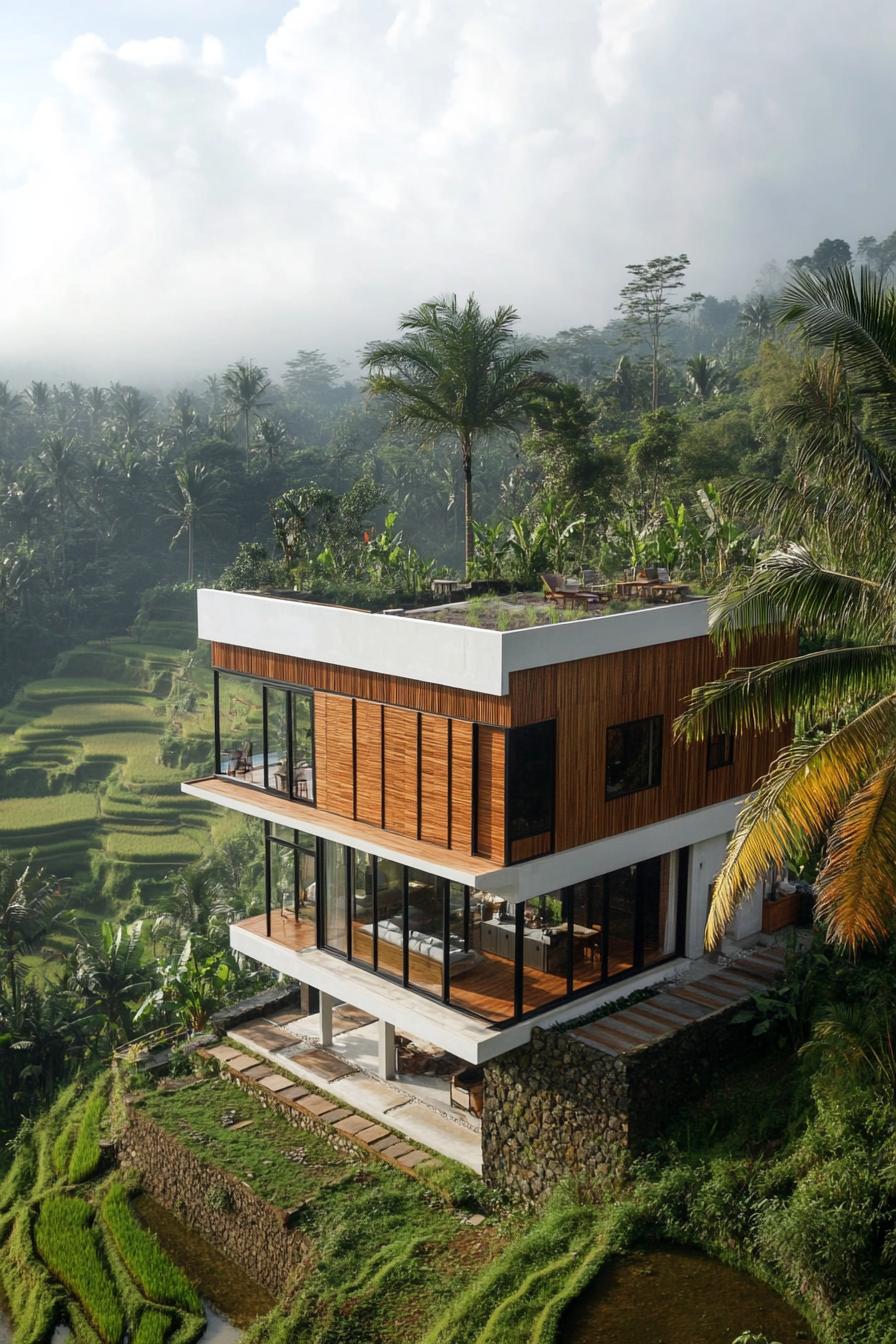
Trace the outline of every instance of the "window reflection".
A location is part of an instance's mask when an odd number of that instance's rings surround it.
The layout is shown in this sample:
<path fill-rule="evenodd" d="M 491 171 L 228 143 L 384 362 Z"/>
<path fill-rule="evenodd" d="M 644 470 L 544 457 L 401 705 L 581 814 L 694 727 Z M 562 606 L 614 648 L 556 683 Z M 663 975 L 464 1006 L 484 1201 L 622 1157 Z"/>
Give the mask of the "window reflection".
<path fill-rule="evenodd" d="M 444 964 L 445 960 L 443 882 L 429 874 L 415 869 L 409 869 L 407 918 L 408 932 L 408 983 L 441 996 Z"/>
<path fill-rule="evenodd" d="M 346 954 L 348 949 L 346 866 L 346 846 L 325 840 L 322 844 L 324 889 L 323 894 L 323 914 L 324 942 L 328 948 Z"/>
<path fill-rule="evenodd" d="M 571 921 L 573 929 L 572 981 L 574 990 L 581 989 L 599 982 L 602 977 L 602 957 L 604 936 L 603 879 L 593 879 L 574 885 L 570 890 Z"/>
<path fill-rule="evenodd" d="M 265 781 L 266 787 L 275 791 L 288 794 L 289 790 L 288 771 L 288 753 L 287 692 L 281 688 L 267 687 L 265 691 L 266 717 L 266 730 Z"/>
<path fill-rule="evenodd" d="M 403 885 L 404 870 L 402 865 L 388 859 L 379 859 L 377 865 L 377 947 L 378 969 L 399 979 L 403 979 L 403 912 L 404 908 Z"/>
<path fill-rule="evenodd" d="M 315 796 L 313 769 L 313 697 L 311 691 L 292 691 L 293 766 L 293 796 L 300 801 L 313 801 Z"/>
<path fill-rule="evenodd" d="M 218 674 L 219 766 L 220 773 L 244 783 L 264 786 L 262 683 L 253 680 L 222 673 Z"/>
<path fill-rule="evenodd" d="M 372 856 L 356 849 L 353 853 L 351 890 L 352 948 L 352 960 L 373 966 L 374 907 L 374 861 Z"/>
<path fill-rule="evenodd" d="M 522 1012 L 530 1012 L 567 995 L 567 973 L 570 939 L 563 892 L 554 892 L 525 903 L 523 909 L 522 949 L 523 969 L 523 991 Z"/>

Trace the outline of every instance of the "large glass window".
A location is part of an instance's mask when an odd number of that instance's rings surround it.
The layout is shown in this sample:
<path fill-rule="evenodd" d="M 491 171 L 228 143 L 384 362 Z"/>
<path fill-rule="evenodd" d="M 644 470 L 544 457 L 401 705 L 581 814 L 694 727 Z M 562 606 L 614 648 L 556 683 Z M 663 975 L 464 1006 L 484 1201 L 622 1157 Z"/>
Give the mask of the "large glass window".
<path fill-rule="evenodd" d="M 632 969 L 635 965 L 635 944 L 638 888 L 638 869 L 636 864 L 610 873 L 603 878 L 606 894 L 607 929 L 606 934 L 606 953 L 607 975 L 612 977 Z"/>
<path fill-rule="evenodd" d="M 313 694 L 306 690 L 297 690 L 216 671 L 216 734 L 217 772 L 243 783 L 255 785 L 302 802 L 314 802 Z"/>
<path fill-rule="evenodd" d="M 281 825 L 271 824 L 268 828 L 268 865 L 270 876 L 268 906 L 272 930 L 276 936 L 299 950 L 317 945 L 316 876 L 316 838 Z"/>
<path fill-rule="evenodd" d="M 554 789 L 555 723 L 551 720 L 509 730 L 507 736 L 508 766 L 508 795 L 507 799 L 508 833 L 511 842 L 551 832 L 554 824 Z"/>
<path fill-rule="evenodd" d="M 376 862 L 372 856 L 362 851 L 354 850 L 352 859 L 351 908 L 352 935 L 351 944 L 353 961 L 372 966 L 374 961 L 374 890 Z"/>
<path fill-rule="evenodd" d="M 442 995 L 443 971 L 447 951 L 444 939 L 444 916 L 443 881 L 421 870 L 409 869 L 407 879 L 407 928 L 408 983 L 438 996 Z"/>
<path fill-rule="evenodd" d="M 404 880 L 404 867 L 396 862 L 380 858 L 377 863 L 377 966 L 380 971 L 403 980 Z"/>
<path fill-rule="evenodd" d="M 733 735 L 726 733 L 717 733 L 709 736 L 707 740 L 707 769 L 712 770 L 731 765 L 733 761 L 734 740 Z"/>
<path fill-rule="evenodd" d="M 496 1023 L 510 1019 L 515 1015 L 515 974 L 516 922 L 515 912 L 506 908 L 505 902 L 478 891 L 470 890 L 463 953 L 455 949 L 450 963 L 449 1002 L 458 1008 Z"/>
<path fill-rule="evenodd" d="M 657 786 L 660 782 L 663 716 L 654 717 L 612 726 L 607 730 L 605 792 L 608 799 Z"/>
<path fill-rule="evenodd" d="M 323 865 L 323 905 L 322 909 L 324 944 L 330 949 L 344 954 L 348 953 L 347 888 L 347 867 L 346 860 L 347 850 L 344 845 L 329 841 L 321 841 Z"/>
<path fill-rule="evenodd" d="M 559 891 L 538 897 L 523 906 L 522 926 L 522 1009 L 524 1013 L 534 1011 L 555 1000 L 565 997 L 568 991 L 569 927 L 566 915 L 566 897 Z"/>
<path fill-rule="evenodd" d="M 572 927 L 572 989 L 578 990 L 597 983 L 601 980 L 605 921 L 603 885 L 601 879 L 593 879 L 575 885 L 569 890 L 570 908 L 570 920 Z"/>
<path fill-rule="evenodd" d="M 667 858 L 658 858 L 639 865 L 640 896 L 642 913 L 643 964 L 648 966 L 664 959 L 674 953 L 676 937 L 676 901 L 670 887 L 670 865 Z"/>
<path fill-rule="evenodd" d="M 264 786 L 262 683 L 250 679 L 221 673 L 218 677 L 217 703 L 218 707 L 218 768 L 220 773 L 244 783 Z"/>

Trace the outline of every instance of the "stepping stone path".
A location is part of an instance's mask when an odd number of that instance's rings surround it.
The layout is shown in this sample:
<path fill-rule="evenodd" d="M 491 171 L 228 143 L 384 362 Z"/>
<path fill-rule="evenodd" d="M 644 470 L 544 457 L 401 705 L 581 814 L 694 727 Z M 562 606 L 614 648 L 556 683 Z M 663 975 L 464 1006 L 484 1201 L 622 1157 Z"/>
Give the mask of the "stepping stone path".
<path fill-rule="evenodd" d="M 694 1023 L 749 999 L 754 993 L 770 987 L 780 978 L 784 969 L 785 951 L 778 947 L 761 947 L 726 967 L 703 978 L 669 987 L 655 996 L 575 1029 L 570 1034 L 580 1043 L 614 1056 L 623 1055 L 684 1029 Z"/>
<path fill-rule="evenodd" d="M 429 1153 L 405 1142 L 388 1128 L 339 1104 L 334 1100 L 294 1083 L 293 1079 L 272 1070 L 270 1064 L 262 1064 L 255 1058 L 227 1045 L 220 1045 L 210 1049 L 202 1049 L 198 1053 L 219 1063 L 223 1072 L 240 1081 L 248 1080 L 261 1091 L 275 1097 L 278 1103 L 333 1126 L 334 1130 L 367 1153 L 410 1175 L 431 1171 L 441 1166 L 441 1162 Z M 250 1119 L 230 1126 L 233 1131 L 253 1124 Z M 304 1149 L 295 1149 L 294 1161 L 304 1160 Z"/>

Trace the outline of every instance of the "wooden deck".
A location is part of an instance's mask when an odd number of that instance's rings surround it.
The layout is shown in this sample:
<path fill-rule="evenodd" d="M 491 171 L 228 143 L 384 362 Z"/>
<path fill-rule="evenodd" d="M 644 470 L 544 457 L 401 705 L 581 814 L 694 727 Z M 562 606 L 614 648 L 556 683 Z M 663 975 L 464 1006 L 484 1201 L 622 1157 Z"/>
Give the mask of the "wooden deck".
<path fill-rule="evenodd" d="M 698 980 L 674 986 L 644 1001 L 577 1028 L 569 1034 L 579 1042 L 613 1056 L 624 1055 L 676 1032 L 689 1025 L 735 1004 L 746 1002 L 753 993 L 767 988 L 781 977 L 786 953 L 779 947 L 762 947 L 732 963 L 729 967 Z"/>

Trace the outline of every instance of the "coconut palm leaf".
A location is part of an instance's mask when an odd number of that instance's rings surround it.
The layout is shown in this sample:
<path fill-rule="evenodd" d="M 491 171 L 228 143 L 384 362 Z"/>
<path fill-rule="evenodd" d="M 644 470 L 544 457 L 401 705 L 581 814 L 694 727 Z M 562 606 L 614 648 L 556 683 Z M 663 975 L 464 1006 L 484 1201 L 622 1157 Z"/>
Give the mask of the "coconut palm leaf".
<path fill-rule="evenodd" d="M 715 882 L 705 939 L 709 947 L 717 946 L 739 903 L 773 867 L 783 866 L 794 852 L 807 844 L 818 844 L 850 798 L 896 749 L 896 694 L 878 701 L 845 725 L 819 739 L 804 737 L 783 750 L 741 811 L 723 865 Z M 845 930 L 839 929 L 837 936 L 843 938 Z"/>
<path fill-rule="evenodd" d="M 797 324 L 805 338 L 816 347 L 837 349 L 850 375 L 856 379 L 858 388 L 877 394 L 885 385 L 896 391 L 896 292 L 885 287 L 879 276 L 863 267 L 858 277 L 846 266 L 824 274 L 799 271 L 781 293 L 778 309 L 778 321 Z"/>
<path fill-rule="evenodd" d="M 831 932 L 842 942 L 854 948 L 859 942 L 879 942 L 892 931 L 896 896 L 896 757 L 890 757 L 883 765 L 848 802 L 832 831 L 817 886 L 817 906 L 819 915 L 827 919 Z"/>

